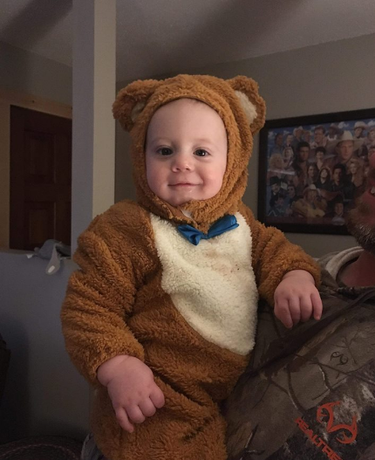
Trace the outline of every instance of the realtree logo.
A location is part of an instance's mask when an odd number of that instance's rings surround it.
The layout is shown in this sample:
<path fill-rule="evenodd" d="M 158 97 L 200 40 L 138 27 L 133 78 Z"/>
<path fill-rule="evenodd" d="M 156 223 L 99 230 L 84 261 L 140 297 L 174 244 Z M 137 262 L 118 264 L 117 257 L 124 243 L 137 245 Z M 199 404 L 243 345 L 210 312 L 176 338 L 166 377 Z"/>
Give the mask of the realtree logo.
<path fill-rule="evenodd" d="M 351 425 L 343 424 L 335 424 L 334 417 L 334 412 L 333 408 L 340 405 L 340 401 L 328 403 L 318 407 L 316 419 L 320 423 L 326 423 L 326 430 L 328 433 L 339 432 L 335 439 L 342 444 L 350 444 L 354 442 L 357 436 L 357 429 L 356 416 L 353 416 Z M 301 419 L 303 418 L 298 418 L 295 422 L 301 430 L 309 439 L 309 440 L 325 453 L 329 460 L 341 460 L 343 459 L 329 447 L 324 440 L 323 440 L 309 428 L 308 424 Z"/>
<path fill-rule="evenodd" d="M 356 417 L 357 416 L 353 415 L 351 425 L 341 424 L 334 425 L 334 416 L 333 407 L 341 405 L 339 401 L 328 403 L 318 407 L 317 412 L 317 421 L 323 424 L 324 420 L 323 420 L 328 414 L 328 421 L 326 421 L 327 425 L 326 429 L 328 433 L 339 431 L 343 432 L 342 433 L 342 437 L 336 436 L 337 441 L 343 444 L 350 444 L 354 442 L 357 436 L 357 428 Z M 349 436 L 345 433 L 348 432 Z"/>

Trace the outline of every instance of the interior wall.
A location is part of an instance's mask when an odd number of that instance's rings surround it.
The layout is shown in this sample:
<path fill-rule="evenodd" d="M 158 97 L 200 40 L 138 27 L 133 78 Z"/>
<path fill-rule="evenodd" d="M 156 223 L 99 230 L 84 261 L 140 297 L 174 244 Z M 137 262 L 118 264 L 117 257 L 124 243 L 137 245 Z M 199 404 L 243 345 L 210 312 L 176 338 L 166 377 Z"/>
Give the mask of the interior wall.
<path fill-rule="evenodd" d="M 195 73 L 215 75 L 224 78 L 231 78 L 240 74 L 251 76 L 259 83 L 261 95 L 265 98 L 267 106 L 267 120 L 299 116 L 361 109 L 375 107 L 374 77 L 375 73 L 375 62 L 373 58 L 375 46 L 375 34 L 324 44 L 247 60 L 193 69 L 179 69 L 174 73 Z M 288 238 L 293 242 L 300 245 L 313 256 L 318 257 L 329 252 L 346 248 L 355 245 L 355 240 L 350 236 L 288 233 Z M 254 151 L 250 162 L 248 188 L 243 199 L 256 215 L 257 209 L 258 166 L 258 136 L 254 143 Z M 127 197 L 130 178 L 127 167 L 117 172 L 117 182 L 125 185 L 117 186 L 118 198 Z M 128 146 L 117 142 L 117 156 L 123 155 Z"/>
<path fill-rule="evenodd" d="M 10 106 L 14 105 L 65 117 L 71 118 L 72 78 L 70 68 L 66 66 L 12 46 L 0 42 L 0 62 L 6 64 L 0 66 L 0 201 L 0 248 L 8 248 L 9 240 L 9 201 L 10 175 L 9 171 L 10 159 Z"/>
<path fill-rule="evenodd" d="M 267 120 L 290 117 L 371 108 L 375 107 L 374 77 L 375 73 L 375 60 L 373 59 L 375 47 L 375 34 L 324 44 L 252 59 L 196 69 L 195 72 L 211 74 L 224 78 L 230 78 L 236 75 L 243 74 L 254 78 L 259 84 L 260 92 L 267 104 Z M 300 245 L 312 255 L 318 257 L 329 252 L 343 249 L 355 245 L 355 240 L 350 236 L 287 233 L 289 240 Z M 256 214 L 257 206 L 258 166 L 258 140 L 256 138 L 254 150 L 249 169 L 249 184 L 244 200 Z"/>
<path fill-rule="evenodd" d="M 127 199 L 136 200 L 136 194 L 132 174 L 132 165 L 130 155 L 131 141 L 130 134 L 123 129 L 118 121 L 116 121 L 116 142 L 115 151 L 116 149 L 115 158 L 115 202 L 121 201 L 123 199 Z M 132 81 L 121 81 L 116 83 L 116 91 L 117 93 Z"/>
<path fill-rule="evenodd" d="M 60 310 L 64 295 L 68 278 L 75 265 L 70 261 L 66 261 L 57 274 L 52 276 L 46 275 L 45 271 L 48 261 L 37 258 L 27 259 L 24 253 L 0 251 L 0 331 L 11 352 L 11 359 L 0 409 L 0 444 L 27 436 L 48 434 L 73 436 L 82 440 L 89 428 L 89 386 L 79 374 L 71 363 L 65 349 L 60 322 Z M 0 105 L 0 112 L 8 107 L 11 99 L 37 110 L 47 111 L 51 110 L 51 101 L 55 101 L 52 107 L 71 106 L 72 100 L 71 68 L 0 42 L 0 86 L 2 90 L 3 101 Z M 0 183 L 5 183 L 1 175 L 9 171 L 9 159 L 1 158 Z M 7 139 L 9 128 L 2 124 L 0 128 L 0 139 Z M 35 96 L 31 100 L 23 96 L 18 100 L 19 94 Z"/>
<path fill-rule="evenodd" d="M 116 124 L 116 148 L 115 181 L 115 203 L 123 199 L 128 199 L 135 200 L 136 196 L 135 189 L 132 177 L 132 166 L 130 158 L 130 148 L 131 144 L 130 139 L 130 135 L 122 129 L 118 121 Z"/>
<path fill-rule="evenodd" d="M 13 46 L 0 42 L 0 74 L 0 86 L 4 88 L 15 90 L 49 99 L 53 101 L 71 105 L 72 101 L 72 69 L 68 66 L 40 56 L 34 53 L 28 52 Z"/>
<path fill-rule="evenodd" d="M 60 321 L 60 309 L 65 293 L 68 277 L 75 267 L 72 261 L 64 261 L 63 266 L 54 276 L 45 274 L 48 261 L 40 258 L 28 259 L 24 253 L 18 252 L 8 253 L 0 252 L 1 301 L 0 306 L 0 332 L 12 353 L 0 410 L 0 444 L 24 437 L 39 435 L 63 435 L 82 439 L 88 430 L 89 410 L 89 387 L 73 366 L 65 350 Z"/>
<path fill-rule="evenodd" d="M 60 307 L 67 279 L 74 265 L 65 265 L 57 275 L 47 276 L 44 272 L 46 261 L 18 256 L 14 254 L 0 253 L 0 271 L 1 287 L 0 322 L 1 332 L 12 351 L 11 365 L 3 404 L 0 411 L 0 433 L 11 431 L 19 436 L 46 433 L 84 433 L 88 424 L 88 388 L 71 364 L 63 346 L 59 317 Z M 193 70 L 197 73 L 207 73 L 224 77 L 232 77 L 238 74 L 250 75 L 259 82 L 261 94 L 266 98 L 269 119 L 373 107 L 375 103 L 373 84 L 375 72 L 375 62 L 372 58 L 375 47 L 375 34 L 354 39 L 233 63 Z M 0 66 L 0 86 L 33 94 L 71 105 L 71 69 L 49 60 L 0 43 L 0 61 L 8 64 Z M 129 156 L 129 137 L 117 126 L 116 157 L 116 200 L 134 197 Z M 291 240 L 300 244 L 311 254 L 318 256 L 329 251 L 354 245 L 354 240 L 350 237 L 327 235 L 308 235 L 288 234 Z M 249 170 L 249 186 L 244 200 L 256 212 L 258 152 L 256 140 L 254 151 Z M 188 69 L 180 69 L 176 73 L 184 72 Z"/>

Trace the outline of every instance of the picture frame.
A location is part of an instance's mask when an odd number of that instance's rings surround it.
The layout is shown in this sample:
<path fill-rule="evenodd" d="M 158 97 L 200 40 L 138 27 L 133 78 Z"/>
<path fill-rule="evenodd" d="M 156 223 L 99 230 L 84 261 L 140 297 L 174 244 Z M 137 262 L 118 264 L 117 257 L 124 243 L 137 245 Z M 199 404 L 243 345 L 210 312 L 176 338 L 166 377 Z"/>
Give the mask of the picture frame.
<path fill-rule="evenodd" d="M 340 234 L 344 235 L 348 234 L 345 222 L 346 215 L 354 205 L 355 201 L 364 191 L 366 176 L 368 172 L 368 154 L 375 149 L 375 108 L 352 111 L 314 115 L 266 121 L 264 128 L 260 131 L 258 191 L 258 219 L 266 225 L 274 226 L 285 232 L 300 233 Z"/>

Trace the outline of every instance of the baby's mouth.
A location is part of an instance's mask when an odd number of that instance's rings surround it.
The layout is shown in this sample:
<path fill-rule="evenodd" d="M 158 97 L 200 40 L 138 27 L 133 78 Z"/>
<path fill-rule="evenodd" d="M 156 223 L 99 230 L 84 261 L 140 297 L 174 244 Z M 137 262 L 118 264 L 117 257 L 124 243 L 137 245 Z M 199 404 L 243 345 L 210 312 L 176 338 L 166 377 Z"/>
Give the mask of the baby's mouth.
<path fill-rule="evenodd" d="M 177 183 L 169 184 L 169 186 L 174 187 L 192 186 L 196 185 L 191 183 L 185 182 L 181 182 Z"/>

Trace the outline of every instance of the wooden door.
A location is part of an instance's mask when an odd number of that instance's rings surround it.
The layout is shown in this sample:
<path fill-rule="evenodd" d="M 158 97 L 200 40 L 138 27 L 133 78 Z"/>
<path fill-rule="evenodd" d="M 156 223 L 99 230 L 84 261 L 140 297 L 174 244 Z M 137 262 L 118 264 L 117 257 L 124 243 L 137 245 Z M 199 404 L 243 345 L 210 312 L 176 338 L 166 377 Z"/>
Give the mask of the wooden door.
<path fill-rule="evenodd" d="M 10 248 L 17 249 L 31 250 L 42 245 L 45 240 L 53 238 L 66 244 L 70 245 L 71 221 L 71 143 L 72 121 L 68 119 L 31 110 L 11 106 L 10 163 Z"/>

